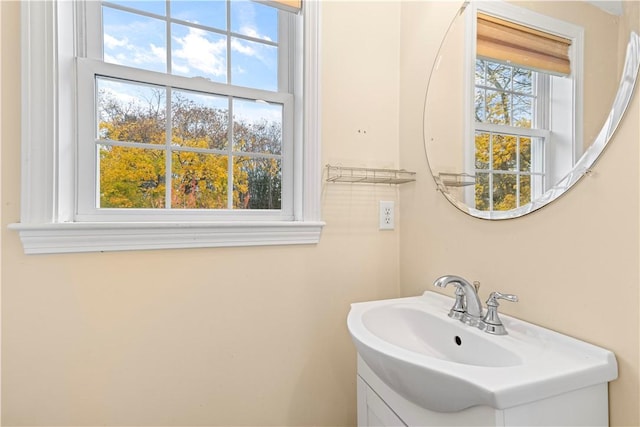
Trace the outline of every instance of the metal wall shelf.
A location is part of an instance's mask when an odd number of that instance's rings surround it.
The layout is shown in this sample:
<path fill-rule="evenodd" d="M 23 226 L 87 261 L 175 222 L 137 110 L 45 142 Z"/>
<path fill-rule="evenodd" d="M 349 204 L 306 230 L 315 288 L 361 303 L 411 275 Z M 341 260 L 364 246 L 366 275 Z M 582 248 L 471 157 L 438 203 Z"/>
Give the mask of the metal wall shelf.
<path fill-rule="evenodd" d="M 416 173 L 404 170 L 390 169 L 381 169 L 354 167 L 350 167 L 326 165 L 327 171 L 326 182 L 361 183 L 401 184 L 416 181 L 415 177 Z"/>
<path fill-rule="evenodd" d="M 462 187 L 474 185 L 476 184 L 476 176 L 471 174 L 463 173 L 448 173 L 440 172 L 435 180 L 441 182 L 444 186 L 449 187 Z"/>

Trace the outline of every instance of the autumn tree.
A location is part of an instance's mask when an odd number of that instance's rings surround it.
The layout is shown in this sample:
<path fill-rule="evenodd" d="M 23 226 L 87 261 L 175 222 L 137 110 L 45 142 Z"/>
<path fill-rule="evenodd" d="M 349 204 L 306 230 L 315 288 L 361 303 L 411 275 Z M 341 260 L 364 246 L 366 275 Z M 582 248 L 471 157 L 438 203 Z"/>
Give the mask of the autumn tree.
<path fill-rule="evenodd" d="M 229 194 L 231 194 L 233 208 L 262 209 L 279 209 L 281 201 L 281 172 L 279 159 L 281 140 L 280 124 L 264 120 L 251 122 L 233 120 L 233 151 L 247 153 L 229 158 L 229 118 L 227 110 L 203 105 L 177 93 L 172 96 L 170 118 L 166 117 L 164 91 L 154 91 L 152 96 L 143 103 L 137 102 L 124 103 L 105 92 L 100 94 L 99 136 L 104 142 L 100 147 L 100 206 L 104 208 L 164 208 L 168 202 L 172 208 L 199 209 L 227 209 Z M 167 150 L 167 121 L 170 121 L 171 149 Z M 165 170 L 169 162 L 171 166 L 170 174 Z M 171 183 L 167 200 L 167 182 Z M 172 158 L 166 158 L 169 151 Z"/>
<path fill-rule="evenodd" d="M 140 148 L 123 145 L 101 144 L 99 148 L 100 168 L 100 208 L 165 208 L 166 163 L 164 147 L 166 131 L 164 124 L 166 120 L 164 110 L 160 104 L 160 94 L 156 93 L 156 100 L 150 99 L 145 108 L 134 102 L 124 103 L 107 93 L 101 93 L 100 100 L 99 135 L 101 139 L 106 140 L 147 144 L 150 148 Z M 158 145 L 158 150 L 152 147 Z"/>

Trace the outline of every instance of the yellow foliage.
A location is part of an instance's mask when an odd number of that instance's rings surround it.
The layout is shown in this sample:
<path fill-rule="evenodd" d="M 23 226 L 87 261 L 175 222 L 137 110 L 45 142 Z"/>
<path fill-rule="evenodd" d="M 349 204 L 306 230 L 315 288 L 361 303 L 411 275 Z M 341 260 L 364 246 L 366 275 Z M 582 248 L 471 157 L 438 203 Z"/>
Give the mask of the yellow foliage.
<path fill-rule="evenodd" d="M 147 133 L 142 136 L 132 124 L 120 126 L 110 123 L 101 122 L 100 127 L 111 140 L 126 141 L 145 141 L 150 144 L 149 148 L 136 148 L 113 145 L 101 145 L 100 154 L 100 208 L 166 208 L 165 196 L 166 188 L 166 163 L 164 146 L 159 149 L 158 145 L 164 145 L 165 132 Z M 228 157 L 224 155 L 186 151 L 174 145 L 172 149 L 171 166 L 171 207 L 189 209 L 226 209 L 228 205 L 229 178 L 228 174 L 229 166 Z M 246 165 L 253 165 L 248 158 L 238 158 L 233 161 L 233 207 L 241 207 L 249 189 L 249 173 Z M 196 148 L 207 148 L 207 141 L 203 138 L 180 140 L 181 147 Z M 280 171 L 274 160 L 266 172 L 276 178 Z M 178 142 L 174 136 L 174 143 Z"/>

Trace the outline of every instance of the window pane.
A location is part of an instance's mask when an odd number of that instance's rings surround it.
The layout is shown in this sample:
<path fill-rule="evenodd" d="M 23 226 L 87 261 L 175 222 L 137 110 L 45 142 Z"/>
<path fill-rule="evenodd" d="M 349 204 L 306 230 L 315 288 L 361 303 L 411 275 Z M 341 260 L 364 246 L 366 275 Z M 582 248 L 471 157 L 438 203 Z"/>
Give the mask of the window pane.
<path fill-rule="evenodd" d="M 152 144 L 165 144 L 166 135 L 165 122 L 166 124 L 165 90 L 154 86 L 123 82 L 116 80 L 101 78 L 97 78 L 98 98 L 98 137 L 101 139 Z"/>
<path fill-rule="evenodd" d="M 231 84 L 239 86 L 243 86 L 273 91 L 277 91 L 278 87 L 278 61 L 277 59 L 278 51 L 277 47 L 261 43 L 249 41 L 243 39 L 232 37 L 231 42 L 231 55 L 232 73 Z"/>
<path fill-rule="evenodd" d="M 522 137 L 520 139 L 520 171 L 525 172 L 531 172 L 531 156 L 532 152 L 531 139 Z"/>
<path fill-rule="evenodd" d="M 486 90 L 479 88 L 475 88 L 475 118 L 476 122 L 486 122 Z"/>
<path fill-rule="evenodd" d="M 165 152 L 161 150 L 103 145 L 99 145 L 100 208 L 163 208 L 165 204 Z"/>
<path fill-rule="evenodd" d="M 498 63 L 486 61 L 486 85 L 500 91 L 511 90 L 512 72 L 512 67 Z"/>
<path fill-rule="evenodd" d="M 172 143 L 181 146 L 210 149 L 226 149 L 228 142 L 228 98 L 219 96 L 201 94 L 184 91 L 174 90 L 172 94 Z"/>
<path fill-rule="evenodd" d="M 140 0 L 129 1 L 109 0 L 108 3 L 112 3 L 118 5 L 142 11 L 156 14 L 164 16 L 166 15 L 166 1 Z"/>
<path fill-rule="evenodd" d="M 525 205 L 531 202 L 531 176 L 526 175 L 524 176 L 520 176 L 520 195 L 519 206 Z"/>
<path fill-rule="evenodd" d="M 476 61 L 475 70 L 475 85 L 484 86 L 485 84 L 485 61 L 477 59 Z"/>
<path fill-rule="evenodd" d="M 508 170 L 513 171 L 517 170 L 517 137 L 510 135 L 493 135 L 492 153 L 493 161 L 492 168 L 495 170 Z"/>
<path fill-rule="evenodd" d="M 206 1 L 184 1 L 173 1 L 171 4 L 171 14 L 173 18 L 191 22 L 223 30 L 227 29 L 226 20 L 226 1 L 222 0 Z"/>
<path fill-rule="evenodd" d="M 528 96 L 513 95 L 513 109 L 512 113 L 513 121 L 512 125 L 518 127 L 527 128 L 531 128 L 532 126 L 534 114 L 533 107 L 533 99 Z"/>
<path fill-rule="evenodd" d="M 519 68 L 514 68 L 513 75 L 513 90 L 520 93 L 527 94 L 533 94 L 533 85 L 534 77 L 536 73 L 530 70 Z"/>
<path fill-rule="evenodd" d="M 281 163 L 279 159 L 261 158 L 238 157 L 234 159 L 234 208 L 243 209 L 281 209 L 282 178 Z"/>
<path fill-rule="evenodd" d="M 493 209 L 500 211 L 510 210 L 517 207 L 517 176 L 510 174 L 495 174 L 493 177 Z"/>
<path fill-rule="evenodd" d="M 487 90 L 486 101 L 486 122 L 497 124 L 510 125 L 511 95 L 507 93 Z"/>
<path fill-rule="evenodd" d="M 488 169 L 490 160 L 490 134 L 484 133 L 476 132 L 475 137 L 475 169 Z"/>
<path fill-rule="evenodd" d="M 175 151 L 172 155 L 172 180 L 171 207 L 183 209 L 227 209 L 228 165 L 227 156 L 180 151 Z"/>
<path fill-rule="evenodd" d="M 203 77 L 216 82 L 227 83 L 227 47 L 226 36 L 196 28 L 176 24 L 172 24 L 172 73 L 179 75 L 191 77 Z"/>
<path fill-rule="evenodd" d="M 166 25 L 164 21 L 103 6 L 103 37 L 104 61 L 111 63 L 129 66 L 142 69 L 161 72 L 167 72 L 166 50 Z"/>
<path fill-rule="evenodd" d="M 490 201 L 489 194 L 490 186 L 489 173 L 476 173 L 475 196 L 475 208 L 479 210 L 485 211 L 490 210 Z"/>
<path fill-rule="evenodd" d="M 231 2 L 231 30 L 232 32 L 259 39 L 277 42 L 278 38 L 278 10 L 272 7 L 263 5 L 252 1 L 242 0 L 235 0 Z"/>
<path fill-rule="evenodd" d="M 265 102 L 233 99 L 234 125 L 234 151 L 250 152 L 257 153 L 281 154 L 282 150 L 282 120 L 283 108 L 281 104 L 269 104 Z"/>

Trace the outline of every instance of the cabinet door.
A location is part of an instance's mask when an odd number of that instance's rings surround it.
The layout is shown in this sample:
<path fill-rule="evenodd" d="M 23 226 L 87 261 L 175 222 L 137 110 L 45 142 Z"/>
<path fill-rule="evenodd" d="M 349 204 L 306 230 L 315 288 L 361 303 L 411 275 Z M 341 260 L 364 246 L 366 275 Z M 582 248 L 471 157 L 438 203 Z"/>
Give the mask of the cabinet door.
<path fill-rule="evenodd" d="M 406 427 L 406 425 L 370 387 L 358 376 L 358 426 L 361 427 Z"/>
<path fill-rule="evenodd" d="M 358 423 L 359 427 L 378 425 L 390 425 L 420 427 L 456 427 L 463 426 L 468 427 L 472 426 L 483 427 L 504 427 L 503 411 L 486 406 L 477 406 L 453 413 L 445 413 L 432 411 L 421 407 L 401 396 L 380 380 L 359 356 L 358 358 Z M 377 421 L 368 421 L 370 417 L 377 417 Z M 377 401 L 381 402 L 379 404 L 371 403 Z M 391 413 L 385 415 L 387 409 Z"/>

